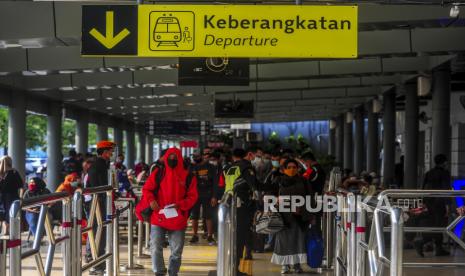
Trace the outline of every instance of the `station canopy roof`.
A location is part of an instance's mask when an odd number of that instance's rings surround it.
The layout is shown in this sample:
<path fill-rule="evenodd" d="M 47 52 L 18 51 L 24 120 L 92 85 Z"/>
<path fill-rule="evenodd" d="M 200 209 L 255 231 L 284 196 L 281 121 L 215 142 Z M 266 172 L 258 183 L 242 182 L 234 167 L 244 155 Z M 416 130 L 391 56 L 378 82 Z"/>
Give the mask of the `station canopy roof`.
<path fill-rule="evenodd" d="M 453 70 L 452 83 L 454 90 L 465 91 L 464 84 L 465 19 L 452 19 L 449 15 L 451 4 L 441 5 L 441 1 L 390 1 L 389 5 L 379 1 L 359 1 L 359 18 L 358 59 L 250 59 L 250 85 L 245 87 L 223 86 L 178 86 L 177 75 L 178 58 L 99 58 L 80 57 L 81 33 L 81 5 L 91 2 L 49 2 L 1 1 L 0 6 L 0 84 L 4 89 L 26 94 L 36 102 L 29 105 L 31 110 L 47 112 L 39 103 L 52 100 L 62 102 L 66 107 L 89 110 L 93 113 L 123 119 L 141 124 L 147 120 L 206 120 L 222 122 L 235 120 L 214 119 L 214 99 L 228 99 L 255 100 L 255 121 L 291 121 L 328 119 L 359 106 L 389 90 L 416 79 L 418 75 L 430 75 L 432 70 L 446 62 L 451 61 Z M 256 3 L 248 1 L 234 1 L 241 4 L 295 4 L 290 1 L 272 1 Z M 95 4 L 129 4 L 134 2 L 114 1 L 102 1 Z M 322 4 L 317 1 L 307 3 L 303 5 Z M 181 4 L 177 0 L 162 3 Z M 338 4 L 337 0 L 325 3 Z"/>

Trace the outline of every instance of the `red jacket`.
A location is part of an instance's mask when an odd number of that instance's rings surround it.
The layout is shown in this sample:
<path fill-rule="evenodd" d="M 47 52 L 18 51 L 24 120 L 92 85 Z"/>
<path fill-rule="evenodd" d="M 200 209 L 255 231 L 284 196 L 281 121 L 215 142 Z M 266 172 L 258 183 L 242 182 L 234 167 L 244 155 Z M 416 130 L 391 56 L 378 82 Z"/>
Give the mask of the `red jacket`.
<path fill-rule="evenodd" d="M 170 230 L 182 230 L 186 228 L 189 214 L 189 211 L 197 201 L 198 197 L 197 188 L 197 182 L 195 177 L 191 177 L 191 183 L 187 185 L 186 180 L 188 172 L 183 166 L 183 160 L 180 149 L 175 148 L 169 148 L 164 156 L 165 172 L 156 196 L 154 193 L 157 185 L 156 180 L 156 174 L 158 169 L 154 170 L 147 180 L 142 190 L 141 209 L 145 206 L 150 206 L 150 202 L 156 200 L 159 206 L 159 210 L 153 210 L 151 218 L 151 224 Z M 178 216 L 174 218 L 167 219 L 164 214 L 159 214 L 160 209 L 162 209 L 169 204 L 176 204 L 179 206 L 177 210 Z M 177 157 L 177 166 L 173 169 L 168 166 L 168 156 L 175 153 Z"/>

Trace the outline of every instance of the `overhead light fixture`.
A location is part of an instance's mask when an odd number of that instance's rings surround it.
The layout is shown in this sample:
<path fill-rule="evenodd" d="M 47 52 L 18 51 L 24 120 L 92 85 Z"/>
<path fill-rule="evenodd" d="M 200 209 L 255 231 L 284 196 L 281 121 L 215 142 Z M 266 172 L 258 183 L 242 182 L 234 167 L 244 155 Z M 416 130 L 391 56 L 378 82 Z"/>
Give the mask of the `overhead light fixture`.
<path fill-rule="evenodd" d="M 185 93 L 184 96 L 187 97 L 192 97 L 193 95 L 193 93 Z"/>
<path fill-rule="evenodd" d="M 458 3 L 454 3 L 454 6 L 451 8 L 450 13 L 450 17 L 453 18 L 458 18 L 458 17 L 460 13 L 460 9 L 458 5 Z"/>
<path fill-rule="evenodd" d="M 336 121 L 332 119 L 332 120 L 329 121 L 330 130 L 331 129 L 335 129 L 337 125 Z"/>
<path fill-rule="evenodd" d="M 346 123 L 348 123 L 348 124 L 353 122 L 353 113 L 351 112 L 347 112 L 346 115 Z"/>
<path fill-rule="evenodd" d="M 79 72 L 75 70 L 59 70 L 59 72 L 58 70 L 59 74 L 74 74 Z"/>
<path fill-rule="evenodd" d="M 87 98 L 86 101 L 91 102 L 95 101 L 97 99 L 93 98 Z"/>

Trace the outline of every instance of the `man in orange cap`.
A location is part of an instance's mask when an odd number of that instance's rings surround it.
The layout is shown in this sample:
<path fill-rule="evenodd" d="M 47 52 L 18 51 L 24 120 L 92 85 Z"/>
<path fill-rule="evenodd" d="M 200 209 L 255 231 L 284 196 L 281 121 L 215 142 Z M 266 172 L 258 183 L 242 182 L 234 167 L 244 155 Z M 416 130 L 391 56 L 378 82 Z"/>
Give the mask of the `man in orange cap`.
<path fill-rule="evenodd" d="M 108 177 L 108 171 L 110 167 L 110 161 L 113 155 L 115 143 L 106 140 L 97 142 L 97 160 L 90 166 L 88 174 L 88 187 L 97 187 L 110 185 Z M 99 194 L 98 199 L 101 211 L 103 221 L 107 220 L 106 219 L 106 200 L 105 194 Z M 102 233 L 98 247 L 98 256 L 102 256 L 105 254 L 106 240 L 106 232 L 102 230 Z M 90 275 L 100 275 L 104 273 L 105 267 L 105 261 L 103 263 L 97 266 L 90 270 Z M 97 224 L 94 224 L 94 231 L 97 232 Z"/>

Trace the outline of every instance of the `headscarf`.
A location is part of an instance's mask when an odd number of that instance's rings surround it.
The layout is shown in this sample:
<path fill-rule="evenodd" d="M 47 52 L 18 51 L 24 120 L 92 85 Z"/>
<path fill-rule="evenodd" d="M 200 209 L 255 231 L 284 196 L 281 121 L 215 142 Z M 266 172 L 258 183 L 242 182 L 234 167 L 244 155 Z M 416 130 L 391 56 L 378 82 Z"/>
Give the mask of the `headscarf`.
<path fill-rule="evenodd" d="M 4 156 L 0 158 L 0 178 L 4 178 L 7 172 L 13 169 L 12 166 L 12 160 L 10 156 Z"/>

